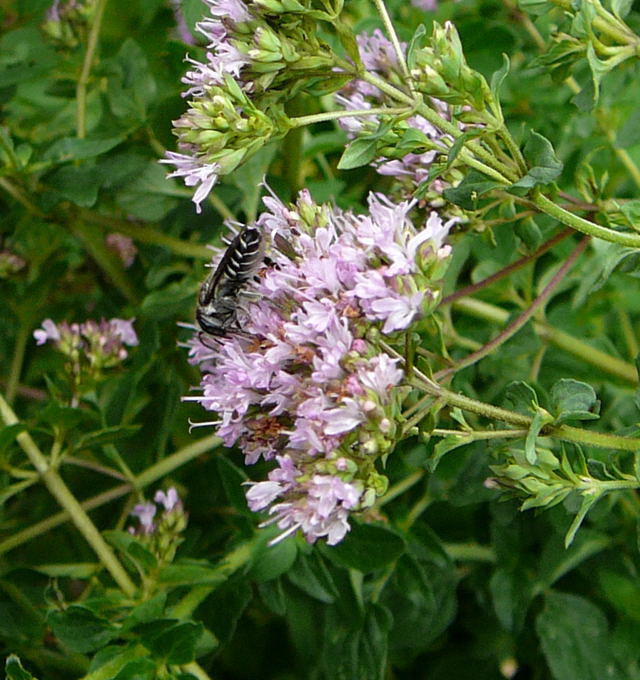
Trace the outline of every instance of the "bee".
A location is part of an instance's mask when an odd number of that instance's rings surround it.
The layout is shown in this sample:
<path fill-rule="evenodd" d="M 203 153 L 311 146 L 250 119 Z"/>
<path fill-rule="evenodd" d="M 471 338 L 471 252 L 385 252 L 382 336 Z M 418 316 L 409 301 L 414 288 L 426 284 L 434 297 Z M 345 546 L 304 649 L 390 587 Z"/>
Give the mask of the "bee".
<path fill-rule="evenodd" d="M 251 280 L 264 258 L 264 244 L 262 234 L 255 226 L 244 226 L 241 230 L 230 242 L 220 262 L 213 272 L 206 278 L 200 289 L 196 317 L 196 321 L 203 332 L 217 338 L 227 337 L 229 333 L 240 330 L 237 324 L 238 297 L 243 287 Z"/>

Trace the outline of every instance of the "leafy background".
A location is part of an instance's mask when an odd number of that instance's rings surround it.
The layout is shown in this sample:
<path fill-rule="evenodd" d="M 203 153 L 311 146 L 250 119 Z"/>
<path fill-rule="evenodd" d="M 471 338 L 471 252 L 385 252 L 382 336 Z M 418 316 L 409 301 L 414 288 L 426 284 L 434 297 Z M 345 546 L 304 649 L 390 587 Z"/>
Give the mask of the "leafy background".
<path fill-rule="evenodd" d="M 244 501 L 242 456 L 218 447 L 187 423 L 204 419 L 198 407 L 179 401 L 199 379 L 178 343 L 188 337 L 175 323 L 191 321 L 209 243 L 219 243 L 224 216 L 249 221 L 258 212 L 262 176 L 285 199 L 307 185 L 315 197 L 358 209 L 370 188 L 384 191 L 390 181 L 367 169 L 336 171 L 346 138 L 330 123 L 293 135 L 256 156 L 216 188 L 216 200 L 196 216 L 188 189 L 166 177 L 157 159 L 174 146 L 170 124 L 185 108 L 180 94 L 185 52 L 202 57 L 204 49 L 179 40 L 172 6 L 158 0 L 107 2 L 93 65 L 83 88 L 81 76 L 88 36 L 80 33 L 76 47 L 57 46 L 40 30 L 49 2 L 26 0 L 2 4 L 0 51 L 2 245 L 26 260 L 27 268 L 0 282 L 0 373 L 18 416 L 44 451 L 60 439 L 69 458 L 116 469 L 123 460 L 143 494 L 175 484 L 190 516 L 175 563 L 161 570 L 147 550 L 122 531 L 139 494 L 128 487 L 110 501 L 99 500 L 90 514 L 132 574 L 140 574 L 148 589 L 135 604 L 112 584 L 87 544 L 42 484 L 18 482 L 14 470 L 29 470 L 16 440 L 20 425 L 1 430 L 0 638 L 7 661 L 9 678 L 189 678 L 207 671 L 212 678 L 413 678 L 479 680 L 505 677 L 592 680 L 640 678 L 640 596 L 637 530 L 640 507 L 635 493 L 610 495 L 598 504 L 568 550 L 562 541 L 577 507 L 569 501 L 542 514 L 524 512 L 484 484 L 498 455 L 491 441 L 454 448 L 433 466 L 438 440 L 408 439 L 388 460 L 388 474 L 403 490 L 360 523 L 338 547 L 315 546 L 293 539 L 269 549 Z M 508 1 L 442 2 L 434 14 L 398 0 L 389 4 L 402 38 L 408 39 L 419 22 L 454 20 L 470 64 L 488 76 L 501 67 L 503 51 L 513 66 L 501 90 L 505 115 L 516 136 L 531 128 L 548 137 L 565 163 L 561 184 L 566 190 L 586 185 L 601 198 L 638 195 L 619 150 L 640 164 L 638 66 L 629 62 L 603 79 L 598 107 L 581 111 L 572 101 L 574 92 L 551 77 L 526 21 L 546 38 L 558 15 L 529 16 Z M 629 364 L 638 352 L 636 331 L 640 306 L 634 256 L 603 243 L 592 243 L 547 308 L 546 322 Z M 555 381 L 571 377 L 591 384 L 602 402 L 600 428 L 614 430 L 632 427 L 637 419 L 634 382 L 547 342 L 537 326 L 528 325 L 494 355 L 455 375 L 454 389 L 502 405 L 510 381 L 529 380 L 544 403 Z M 121 371 L 114 372 L 79 409 L 60 405 L 62 359 L 49 347 L 36 347 L 31 334 L 47 316 L 56 321 L 135 316 L 140 342 Z M 506 222 L 456 235 L 448 292 L 486 277 L 535 248 L 557 228 L 550 218 L 538 218 L 528 231 Z M 573 236 L 533 263 L 478 296 L 510 314 L 531 301 L 578 240 Z M 79 500 L 100 497 L 123 482 L 64 458 L 59 472 Z M 442 312 L 442 324 L 454 323 L 457 336 L 484 343 L 494 336 L 497 326 L 462 309 Z M 104 244 L 113 231 L 132 236 L 139 252 L 128 270 Z M 381 26 L 369 2 L 354 0 L 346 6 L 357 31 Z M 78 135 L 77 83 L 86 95 L 86 136 Z M 164 469 L 161 462 L 196 443 L 203 442 L 183 463 Z M 181 5 L 191 27 L 204 10 L 199 0 Z M 608 451 L 592 450 L 594 462 L 627 464 Z M 590 79 L 583 62 L 572 71 L 580 84 Z M 452 345 L 453 357 L 468 351 Z"/>

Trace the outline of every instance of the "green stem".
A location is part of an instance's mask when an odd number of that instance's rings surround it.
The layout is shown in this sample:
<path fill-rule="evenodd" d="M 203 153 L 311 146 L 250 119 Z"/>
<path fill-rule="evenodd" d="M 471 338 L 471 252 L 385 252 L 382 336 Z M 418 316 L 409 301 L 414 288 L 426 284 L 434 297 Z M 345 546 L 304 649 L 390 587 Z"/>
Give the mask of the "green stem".
<path fill-rule="evenodd" d="M 534 204 L 543 212 L 553 217 L 562 223 L 572 228 L 585 234 L 611 242 L 626 246 L 640 248 L 640 234 L 635 234 L 619 232 L 596 224 L 580 217 L 562 208 L 551 201 L 538 191 L 531 196 Z"/>
<path fill-rule="evenodd" d="M 398 108 L 385 107 L 367 109 L 331 111 L 289 118 L 290 127 L 296 128 L 311 125 L 319 122 L 323 122 L 351 117 L 360 117 L 376 115 L 387 115 L 391 116 L 404 115 L 411 112 L 411 108 L 407 107 Z"/>
<path fill-rule="evenodd" d="M 444 543 L 443 547 L 445 551 L 453 561 L 475 561 L 492 563 L 496 562 L 496 555 L 494 551 L 491 547 L 472 543 Z"/>
<path fill-rule="evenodd" d="M 535 331 L 545 341 L 608 373 L 633 384 L 638 383 L 638 374 L 634 365 L 612 356 L 565 332 L 555 328 L 546 322 L 534 320 L 533 325 Z M 488 303 L 470 298 L 462 298 L 454 302 L 454 308 L 477 318 L 500 324 L 505 324 L 510 315 L 507 311 Z"/>
<path fill-rule="evenodd" d="M 533 419 L 526 415 L 498 407 L 479 401 L 449 390 L 434 382 L 414 367 L 415 379 L 411 385 L 444 401 L 450 406 L 455 406 L 492 420 L 497 420 L 528 429 Z M 612 434 L 590 431 L 565 425 L 544 427 L 542 432 L 542 436 L 551 436 L 562 440 L 586 444 L 602 448 L 635 452 L 640 450 L 640 438 L 634 438 Z M 403 360 L 402 356 L 392 347 L 383 341 L 379 344 L 389 354 Z"/>
<path fill-rule="evenodd" d="M 31 214 L 40 217 L 44 217 L 45 215 L 41 210 L 24 195 L 22 191 L 18 188 L 5 177 L 0 177 L 0 187 L 16 200 L 19 203 Z"/>
<path fill-rule="evenodd" d="M 152 466 L 139 475 L 136 479 L 136 488 L 143 488 L 155 482 L 167 474 L 187 463 L 211 449 L 220 445 L 220 439 L 214 435 L 211 435 L 191 444 Z M 0 543 L 0 555 L 5 553 L 63 524 L 71 518 L 70 513 L 63 511 L 14 534 Z M 134 487 L 130 484 L 123 484 L 95 496 L 81 503 L 82 510 L 88 511 L 102 506 L 133 491 Z"/>
<path fill-rule="evenodd" d="M 84 209 L 79 212 L 80 218 L 84 221 L 114 230 L 131 237 L 138 242 L 165 247 L 177 255 L 207 260 L 211 259 L 212 253 L 211 249 L 204 245 L 185 241 L 163 233 L 151 227 L 138 225 L 124 220 L 108 217 Z"/>
<path fill-rule="evenodd" d="M 50 492 L 61 506 L 67 511 L 72 521 L 88 543 L 124 593 L 129 596 L 133 596 L 136 591 L 136 586 L 122 566 L 111 549 L 74 496 L 59 475 L 57 471 L 50 467 L 48 462 L 31 437 L 27 432 L 21 432 L 16 439 L 45 484 Z M 15 414 L 0 394 L 0 414 L 6 425 L 12 425 L 19 422 Z"/>
<path fill-rule="evenodd" d="M 403 75 L 407 84 L 411 87 L 413 80 L 410 76 L 404 53 L 399 40 L 393 23 L 385 5 L 383 0 L 374 0 L 374 3 L 384 25 L 392 44 Z"/>
<path fill-rule="evenodd" d="M 454 367 L 450 367 L 435 374 L 435 379 L 440 380 L 458 371 L 475 363 L 488 355 L 514 335 L 527 323 L 538 310 L 542 309 L 554 291 L 564 278 L 578 257 L 582 254 L 588 243 L 590 237 L 584 237 L 578 245 L 565 261 L 540 294 L 529 306 L 529 307 L 492 340 L 457 363 Z"/>
<path fill-rule="evenodd" d="M 8 403 L 12 404 L 15 398 L 21 375 L 27 343 L 31 335 L 31 330 L 29 321 L 30 317 L 22 318 L 18 326 L 12 359 L 6 385 L 6 398 Z"/>
<path fill-rule="evenodd" d="M 101 28 L 102 19 L 107 0 L 97 0 L 93 21 L 88 38 L 87 46 L 81 72 L 78 81 L 76 89 L 76 122 L 77 138 L 84 138 L 86 135 L 86 90 Z"/>

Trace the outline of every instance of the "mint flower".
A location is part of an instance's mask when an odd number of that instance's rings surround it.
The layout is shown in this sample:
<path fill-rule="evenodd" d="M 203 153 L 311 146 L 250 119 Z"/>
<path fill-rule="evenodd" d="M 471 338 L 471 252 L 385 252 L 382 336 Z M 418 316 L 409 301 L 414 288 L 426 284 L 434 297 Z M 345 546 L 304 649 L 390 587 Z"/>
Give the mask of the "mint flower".
<path fill-rule="evenodd" d="M 188 397 L 218 415 L 210 423 L 227 446 L 239 445 L 249 465 L 263 458 L 278 463 L 266 481 L 253 484 L 246 495 L 252 510 L 267 510 L 282 531 L 281 538 L 300 529 L 310 543 L 324 537 L 331 545 L 342 539 L 349 527 L 348 514 L 369 507 L 386 488 L 386 479 L 374 469 L 376 460 L 392 451 L 399 435 L 397 424 L 406 390 L 398 360 L 385 353 L 379 345 L 380 336 L 403 332 L 434 309 L 440 297 L 439 282 L 449 259 L 450 247 L 442 243 L 453 221 L 444 224 L 434 212 L 420 231 L 415 228 L 409 216 L 415 200 L 395 204 L 381 194 L 370 194 L 368 213 L 359 215 L 327 205 L 315 205 L 307 191 L 302 191 L 295 205 L 286 205 L 272 195 L 263 199 L 267 209 L 256 222 L 266 242 L 268 260 L 238 301 L 239 332 L 213 340 L 196 333 L 190 343 L 191 361 L 202 369 L 201 395 Z"/>
<path fill-rule="evenodd" d="M 161 162 L 171 164 L 176 168 L 168 177 L 182 177 L 188 187 L 197 187 L 193 199 L 199 213 L 203 201 L 221 176 L 228 174 L 269 141 L 282 137 L 289 129 L 283 103 L 293 97 L 314 78 L 332 76 L 335 59 L 330 47 L 318 39 L 317 20 L 331 18 L 325 12 L 306 8 L 297 2 L 287 2 L 285 7 L 276 2 L 243 2 L 239 0 L 204 0 L 210 15 L 197 24 L 197 31 L 207 39 L 206 60 L 202 62 L 188 57 L 189 69 L 181 81 L 188 87 L 182 95 L 189 98 L 189 108 L 181 118 L 173 122 L 174 132 L 178 138 L 178 152 L 169 151 Z"/>
<path fill-rule="evenodd" d="M 124 320 L 115 318 L 108 321 L 104 319 L 98 322 L 91 320 L 80 324 L 63 322 L 56 324 L 50 319 L 45 319 L 42 323 L 42 327 L 33 332 L 37 345 L 42 345 L 50 341 L 55 345 L 56 349 L 67 357 L 66 370 L 71 383 L 72 393 L 72 404 L 77 405 L 79 394 L 93 388 L 103 377 L 105 370 L 118 366 L 127 358 L 128 353 L 125 347 L 138 345 L 138 339 L 132 324 L 134 320 Z"/>

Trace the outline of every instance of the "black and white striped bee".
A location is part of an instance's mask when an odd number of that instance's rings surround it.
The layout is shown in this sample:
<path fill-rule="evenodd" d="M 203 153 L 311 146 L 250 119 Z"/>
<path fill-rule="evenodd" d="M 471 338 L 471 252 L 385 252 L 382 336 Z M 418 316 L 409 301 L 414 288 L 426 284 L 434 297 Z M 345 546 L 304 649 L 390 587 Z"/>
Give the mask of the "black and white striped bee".
<path fill-rule="evenodd" d="M 262 234 L 255 226 L 244 226 L 229 244 L 220 262 L 213 272 L 206 278 L 200 289 L 196 317 L 196 321 L 203 332 L 211 336 L 219 338 L 226 337 L 231 333 L 240 331 L 237 321 L 238 299 L 242 288 L 249 282 L 264 259 L 264 244 Z"/>

